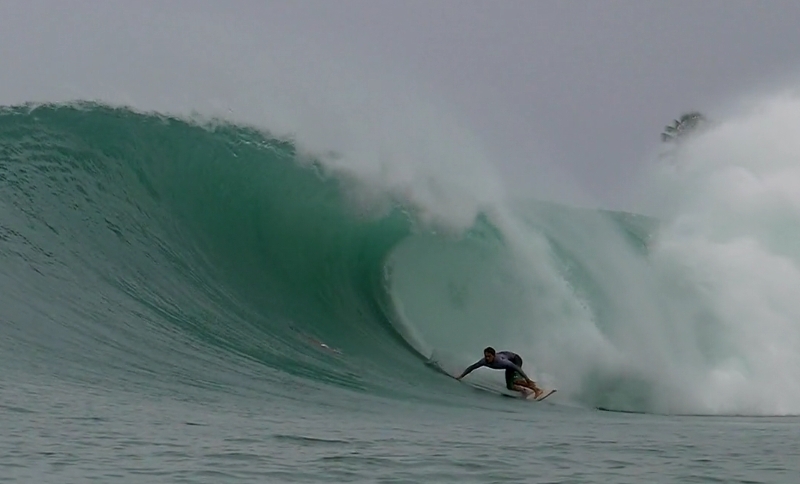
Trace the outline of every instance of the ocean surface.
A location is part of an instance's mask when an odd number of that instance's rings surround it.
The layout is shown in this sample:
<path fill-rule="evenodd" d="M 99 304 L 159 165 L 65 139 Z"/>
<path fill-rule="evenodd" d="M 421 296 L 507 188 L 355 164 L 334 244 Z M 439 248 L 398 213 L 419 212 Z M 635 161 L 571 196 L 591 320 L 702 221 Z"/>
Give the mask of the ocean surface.
<path fill-rule="evenodd" d="M 800 251 L 796 243 L 800 225 L 793 187 L 799 185 L 796 142 L 762 136 L 746 123 L 716 130 L 696 142 L 664 188 L 666 209 L 660 217 L 575 208 L 548 202 L 474 196 L 438 176 L 384 169 L 366 171 L 345 153 L 315 152 L 294 139 L 222 120 L 181 117 L 89 102 L 5 106 L 0 114 L 0 483 L 162 482 L 169 483 L 272 482 L 795 483 L 800 475 Z M 460 383 L 450 377 L 480 358 L 485 345 L 521 353 L 526 371 L 542 386 L 559 390 L 544 402 L 520 400 L 504 389 L 502 373 L 480 368 Z M 759 150 L 759 141 L 778 151 L 742 160 L 740 142 Z"/>

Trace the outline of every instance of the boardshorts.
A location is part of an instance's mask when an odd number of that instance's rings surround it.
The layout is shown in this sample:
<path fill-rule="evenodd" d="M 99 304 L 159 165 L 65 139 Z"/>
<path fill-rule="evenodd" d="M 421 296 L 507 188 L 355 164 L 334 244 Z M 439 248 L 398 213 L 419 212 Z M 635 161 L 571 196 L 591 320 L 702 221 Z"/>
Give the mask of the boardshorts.
<path fill-rule="evenodd" d="M 516 380 L 519 379 L 523 379 L 525 378 L 515 370 L 509 369 L 505 369 L 505 379 L 506 385 L 509 390 L 512 390 Z M 522 359 L 519 355 L 515 355 L 515 357 L 510 360 L 520 368 L 522 368 L 523 363 Z"/>

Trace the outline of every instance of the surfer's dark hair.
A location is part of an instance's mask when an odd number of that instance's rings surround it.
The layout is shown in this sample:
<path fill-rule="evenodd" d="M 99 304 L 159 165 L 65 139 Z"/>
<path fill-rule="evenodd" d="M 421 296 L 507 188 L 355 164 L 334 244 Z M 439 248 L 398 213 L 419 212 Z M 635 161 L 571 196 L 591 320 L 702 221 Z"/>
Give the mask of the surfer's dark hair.
<path fill-rule="evenodd" d="M 483 352 L 484 352 L 485 355 L 487 353 L 492 355 L 493 356 L 497 355 L 496 354 L 496 352 L 494 348 L 490 346 L 488 347 L 486 347 Z"/>

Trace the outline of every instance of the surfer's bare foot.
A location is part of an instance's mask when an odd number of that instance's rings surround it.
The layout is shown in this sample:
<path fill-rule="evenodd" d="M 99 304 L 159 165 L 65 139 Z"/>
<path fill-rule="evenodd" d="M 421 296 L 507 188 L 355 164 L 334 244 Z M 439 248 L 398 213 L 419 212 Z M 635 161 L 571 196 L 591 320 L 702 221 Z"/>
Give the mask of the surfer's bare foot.
<path fill-rule="evenodd" d="M 540 389 L 536 389 L 535 391 L 534 389 L 534 398 L 536 399 L 540 398 L 544 391 Z"/>

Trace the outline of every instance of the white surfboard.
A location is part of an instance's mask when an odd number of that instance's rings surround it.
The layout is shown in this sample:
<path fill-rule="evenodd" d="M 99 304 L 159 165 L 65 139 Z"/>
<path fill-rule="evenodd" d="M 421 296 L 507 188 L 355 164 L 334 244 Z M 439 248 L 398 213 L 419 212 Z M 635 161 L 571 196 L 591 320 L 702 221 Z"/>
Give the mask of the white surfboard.
<path fill-rule="evenodd" d="M 556 389 L 551 389 L 553 390 L 546 391 L 538 398 L 534 398 L 534 393 L 532 392 L 525 397 L 528 400 L 536 401 L 539 402 L 545 399 L 557 391 Z"/>

